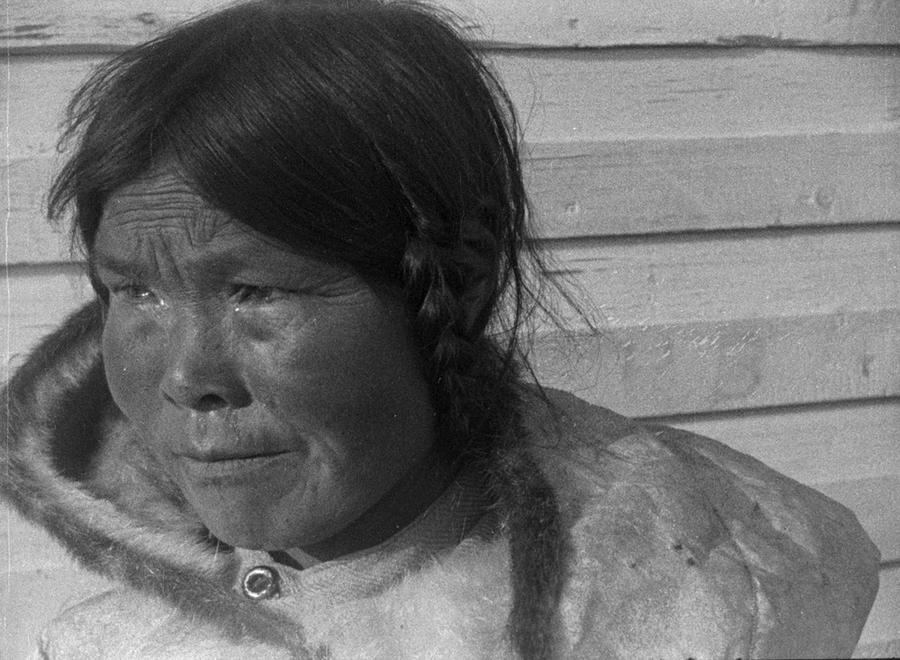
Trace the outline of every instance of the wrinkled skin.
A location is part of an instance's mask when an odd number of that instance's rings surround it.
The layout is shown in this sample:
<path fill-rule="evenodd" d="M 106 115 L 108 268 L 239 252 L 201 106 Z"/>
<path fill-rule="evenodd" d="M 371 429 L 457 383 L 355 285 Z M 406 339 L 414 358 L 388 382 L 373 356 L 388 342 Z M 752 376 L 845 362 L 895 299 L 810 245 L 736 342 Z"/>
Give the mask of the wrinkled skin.
<path fill-rule="evenodd" d="M 391 535 L 433 501 L 450 477 L 434 455 L 434 416 L 420 361 L 398 293 L 373 287 L 347 266 L 319 261 L 253 231 L 208 205 L 169 170 L 150 174 L 115 192 L 106 204 L 92 253 L 92 268 L 110 294 L 102 348 L 107 379 L 114 400 L 215 537 L 238 547 L 273 549 L 301 548 L 321 560 L 370 546 Z"/>

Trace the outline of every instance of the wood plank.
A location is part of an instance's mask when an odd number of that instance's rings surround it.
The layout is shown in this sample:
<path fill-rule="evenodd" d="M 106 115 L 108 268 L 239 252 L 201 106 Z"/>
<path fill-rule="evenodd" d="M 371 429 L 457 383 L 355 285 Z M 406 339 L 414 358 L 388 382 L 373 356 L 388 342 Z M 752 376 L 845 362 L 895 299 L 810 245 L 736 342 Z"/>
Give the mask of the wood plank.
<path fill-rule="evenodd" d="M 770 230 L 661 237 L 585 239 L 551 242 L 548 252 L 550 270 L 557 278 L 569 279 L 585 301 L 601 330 L 672 323 L 716 322 L 746 319 L 824 315 L 900 308 L 900 225 L 814 230 Z"/>
<path fill-rule="evenodd" d="M 900 565 L 882 567 L 880 574 L 880 588 L 871 612 L 862 633 L 854 658 L 887 658 L 900 656 Z"/>
<path fill-rule="evenodd" d="M 896 3 L 876 0 L 828 0 L 820 1 L 719 3 L 702 0 L 662 3 L 652 0 L 598 3 L 592 0 L 496 0 L 436 0 L 432 3 L 448 8 L 462 17 L 466 35 L 472 40 L 503 45 L 551 47 L 637 45 L 663 45 L 675 43 L 725 44 L 755 42 L 782 44 L 863 43 L 897 43 L 900 39 L 900 12 Z M 7 25 L 0 33 L 4 48 L 119 47 L 147 39 L 175 23 L 199 12 L 228 4 L 222 0 L 160 0 L 156 2 L 124 3 L 118 0 L 96 0 L 88 4 L 74 0 L 14 0 L 9 4 Z"/>
<path fill-rule="evenodd" d="M 900 287 L 896 286 L 900 269 L 900 231 L 888 227 L 855 231 L 811 232 L 782 231 L 660 241 L 637 240 L 567 241 L 553 252 L 557 268 L 578 285 L 589 309 L 596 310 L 600 333 L 567 338 L 549 334 L 539 339 L 534 356 L 540 374 L 550 383 L 577 391 L 590 400 L 638 416 L 885 396 L 898 392 Z"/>
<path fill-rule="evenodd" d="M 0 184 L 7 193 L 0 201 L 0 210 L 7 219 L 4 234 L 0 239 L 0 254 L 7 255 L 8 263 L 23 263 L 57 261 L 68 256 L 69 241 L 65 228 L 53 228 L 45 220 L 45 200 L 52 174 L 61 165 L 62 159 L 56 150 L 59 126 L 69 96 L 95 65 L 104 60 L 96 57 L 38 58 L 25 57 L 9 59 L 9 75 L 6 99 L 8 103 L 9 120 L 7 128 L 7 155 L 0 167 Z"/>
<path fill-rule="evenodd" d="M 491 58 L 518 109 L 527 140 L 534 142 L 613 140 L 640 137 L 696 137 L 845 132 L 890 130 L 900 125 L 900 69 L 897 48 L 845 49 L 725 49 L 675 49 L 552 51 L 536 55 L 530 51 L 496 52 Z"/>
<path fill-rule="evenodd" d="M 854 657 L 882 658 L 895 657 L 900 653 L 900 565 L 885 566 L 880 573 L 880 589 L 871 613 L 862 634 Z M 867 646 L 869 652 L 865 652 Z"/>
<path fill-rule="evenodd" d="M 732 413 L 648 420 L 674 426 L 717 439 L 740 451 L 756 457 L 774 469 L 798 481 L 823 491 L 852 509 L 881 551 L 883 561 L 900 561 L 900 534 L 896 523 L 900 518 L 900 435 L 900 399 L 810 406 L 787 409 L 740 411 Z"/>
<path fill-rule="evenodd" d="M 45 200 L 57 159 L 49 156 L 13 160 L 8 166 L 0 166 L 0 185 L 10 193 L 0 201 L 0 211 L 6 219 L 5 230 L 0 236 L 0 260 L 8 264 L 51 263 L 69 260 L 73 255 L 67 223 L 52 225 L 46 218 L 46 205 Z"/>
<path fill-rule="evenodd" d="M 865 43 L 896 43 L 900 37 L 900 8 L 896 3 L 867 0 L 855 3 L 851 0 L 799 1 L 771 3 L 761 2 L 720 2 L 701 0 L 661 3 L 655 0 L 600 2 L 593 0 L 526 0 L 515 3 L 516 11 L 510 11 L 511 0 L 440 0 L 443 4 L 472 19 L 490 41 L 502 44 L 557 47 L 566 46 L 662 45 L 686 43 L 725 45 L 736 43 L 796 44 Z"/>
<path fill-rule="evenodd" d="M 756 225 L 883 221 L 897 218 L 900 88 L 900 70 L 893 50 L 867 50 L 853 56 L 789 51 L 724 56 L 694 49 L 663 56 L 655 51 L 641 55 L 565 54 L 533 59 L 522 53 L 499 54 L 497 63 L 510 81 L 533 146 L 532 186 L 545 233 L 553 236 L 619 233 Z M 39 217 L 51 170 L 60 163 L 55 148 L 57 126 L 68 95 L 101 57 L 22 57 L 10 59 L 8 163 L 0 174 L 9 186 L 10 256 L 13 263 L 55 260 L 64 252 L 64 241 L 34 218 Z M 790 134 L 733 138 L 714 135 L 783 131 Z M 708 79 L 734 83 L 708 97 Z M 807 136 L 788 132 L 796 128 L 813 129 L 836 132 Z M 793 89 L 785 99 L 778 94 L 765 101 L 772 89 Z M 836 94 L 831 88 L 834 79 L 848 80 Z"/>
<path fill-rule="evenodd" d="M 52 331 L 69 314 L 91 298 L 92 290 L 79 264 L 67 264 L 36 268 L 20 267 L 13 269 L 9 275 L 0 280 L 0 347 L 5 358 L 3 365 L 5 369 L 14 368 L 23 362 L 29 350 L 45 335 Z M 0 382 L 5 382 L 6 374 L 0 372 Z"/>
<path fill-rule="evenodd" d="M 785 226 L 816 226 L 900 221 L 900 130 L 882 133 L 764 136 L 745 138 L 666 140 L 644 139 L 581 143 L 541 143 L 528 146 L 527 179 L 539 235 L 554 238 Z M 40 153 L 9 164 L 10 200 L 6 235 L 0 237 L 0 255 L 6 254 L 9 263 L 55 262 L 66 256 L 69 246 L 67 232 L 42 221 L 44 198 L 57 157 Z M 10 249 L 4 248 L 7 235 Z"/>
<path fill-rule="evenodd" d="M 868 479 L 900 474 L 900 399 L 884 399 L 787 408 L 761 409 L 673 418 L 650 418 L 645 421 L 670 425 L 722 441 L 737 450 L 752 455 L 778 471 L 804 484 L 813 485 L 845 481 L 851 478 Z"/>
<path fill-rule="evenodd" d="M 525 51 L 494 52 L 492 62 L 507 85 L 530 143 L 636 139 L 864 132 L 877 133 L 900 128 L 900 48 L 852 49 L 726 50 L 688 48 L 602 51 L 554 51 L 538 55 Z M 9 61 L 9 157 L 14 160 L 53 152 L 57 126 L 69 94 L 102 57 L 51 57 L 17 56 Z"/>
<path fill-rule="evenodd" d="M 633 415 L 656 415 L 887 396 L 900 392 L 900 332 L 898 322 L 900 310 L 900 227 L 879 227 L 816 232 L 781 230 L 655 240 L 604 239 L 560 242 L 551 253 L 555 271 L 564 273 L 580 291 L 600 333 L 591 333 L 577 316 L 562 310 L 576 336 L 561 336 L 541 327 L 533 361 L 545 382 L 578 392 L 588 399 Z"/>
<path fill-rule="evenodd" d="M 95 56 L 41 57 L 21 56 L 8 59 L 5 101 L 8 105 L 7 146 L 7 162 L 13 164 L 38 156 L 51 159 L 56 153 L 56 145 L 59 137 L 58 128 L 64 116 L 65 108 L 72 93 L 96 66 L 104 62 L 106 58 Z"/>
<path fill-rule="evenodd" d="M 542 236 L 559 238 L 578 236 L 629 234 L 774 226 L 801 226 L 900 221 L 900 131 L 889 132 L 810 135 L 774 135 L 732 138 L 654 139 L 535 144 L 527 149 L 528 191 L 534 203 L 538 231 Z"/>
<path fill-rule="evenodd" d="M 900 367 L 897 360 L 900 349 L 900 309 L 876 313 L 851 313 L 773 318 L 741 319 L 716 323 L 690 322 L 682 324 L 627 326 L 595 335 L 569 337 L 539 336 L 530 357 L 540 380 L 543 384 L 572 391 L 586 400 L 632 416 L 658 416 L 900 395 Z"/>

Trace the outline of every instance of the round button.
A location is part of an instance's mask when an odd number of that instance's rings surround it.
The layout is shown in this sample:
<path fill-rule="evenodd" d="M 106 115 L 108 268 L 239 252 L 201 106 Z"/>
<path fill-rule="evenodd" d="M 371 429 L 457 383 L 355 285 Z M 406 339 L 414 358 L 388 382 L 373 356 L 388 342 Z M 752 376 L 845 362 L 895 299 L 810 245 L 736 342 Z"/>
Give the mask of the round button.
<path fill-rule="evenodd" d="M 267 566 L 257 566 L 250 569 L 245 575 L 242 581 L 242 588 L 244 595 L 253 600 L 260 600 L 269 599 L 277 596 L 280 591 L 280 577 L 276 570 Z"/>

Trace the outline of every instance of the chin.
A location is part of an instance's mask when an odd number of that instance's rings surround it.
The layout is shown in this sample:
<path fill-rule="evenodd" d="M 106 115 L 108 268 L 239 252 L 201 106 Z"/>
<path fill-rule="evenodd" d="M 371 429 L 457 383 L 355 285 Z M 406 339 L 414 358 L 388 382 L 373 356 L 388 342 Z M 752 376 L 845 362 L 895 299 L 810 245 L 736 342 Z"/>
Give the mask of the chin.
<path fill-rule="evenodd" d="M 228 528 L 218 529 L 209 525 L 209 530 L 215 538 L 231 546 L 251 550 L 269 551 L 290 549 L 296 547 L 302 547 L 303 543 L 292 536 L 282 535 L 260 534 L 244 530 L 236 530 Z"/>
<path fill-rule="evenodd" d="M 217 515 L 215 520 L 204 520 L 204 524 L 215 538 L 231 546 L 252 550 L 270 551 L 275 550 L 284 550 L 312 545 L 328 537 L 320 531 L 310 530 L 304 524 L 295 524 L 289 529 L 285 529 L 262 516 L 250 516 L 247 520 L 223 519 L 221 515 Z"/>
<path fill-rule="evenodd" d="M 267 550 L 282 549 L 289 546 L 282 545 L 290 540 L 287 535 L 273 529 L 260 517 L 252 517 L 247 520 L 242 520 L 233 518 L 225 519 L 219 514 L 212 517 L 204 517 L 201 513 L 201 518 L 209 532 L 217 539 L 231 546 L 254 550 Z"/>

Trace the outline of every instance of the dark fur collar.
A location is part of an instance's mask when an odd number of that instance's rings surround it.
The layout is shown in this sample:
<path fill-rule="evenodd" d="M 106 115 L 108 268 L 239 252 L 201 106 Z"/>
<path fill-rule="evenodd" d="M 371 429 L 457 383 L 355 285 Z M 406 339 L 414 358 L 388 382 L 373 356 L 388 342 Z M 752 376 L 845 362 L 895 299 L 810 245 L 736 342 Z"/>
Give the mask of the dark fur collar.
<path fill-rule="evenodd" d="M 297 623 L 248 602 L 231 589 L 238 564 L 231 552 L 217 552 L 201 524 L 193 518 L 170 487 L 159 479 L 149 459 L 134 446 L 107 389 L 100 352 L 101 307 L 97 302 L 80 309 L 35 349 L 4 390 L 3 425 L 8 450 L 0 459 L 0 492 L 26 518 L 50 531 L 84 567 L 136 588 L 155 593 L 189 613 L 217 623 L 231 639 L 250 637 L 294 649 L 303 656 L 302 632 Z"/>

